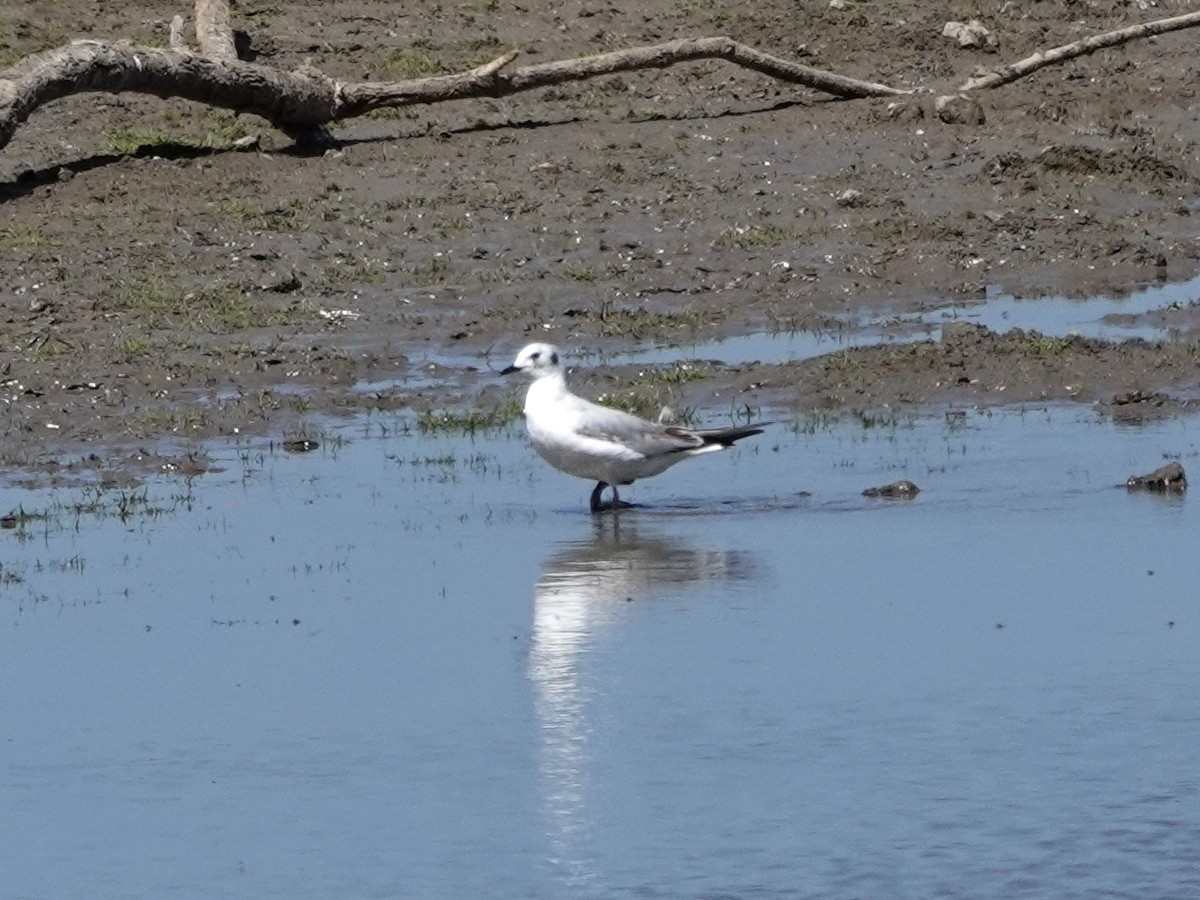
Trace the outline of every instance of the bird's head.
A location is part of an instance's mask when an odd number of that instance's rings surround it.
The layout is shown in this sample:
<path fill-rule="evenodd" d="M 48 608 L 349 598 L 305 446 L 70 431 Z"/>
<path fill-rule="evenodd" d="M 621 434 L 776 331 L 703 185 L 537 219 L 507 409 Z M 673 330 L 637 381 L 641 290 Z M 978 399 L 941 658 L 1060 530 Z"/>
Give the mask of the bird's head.
<path fill-rule="evenodd" d="M 512 365 L 502 370 L 501 374 L 507 375 L 516 372 L 521 372 L 533 378 L 537 378 L 547 375 L 561 372 L 561 365 L 560 358 L 557 348 L 552 345 L 544 343 L 534 343 L 526 346 L 518 353 Z"/>

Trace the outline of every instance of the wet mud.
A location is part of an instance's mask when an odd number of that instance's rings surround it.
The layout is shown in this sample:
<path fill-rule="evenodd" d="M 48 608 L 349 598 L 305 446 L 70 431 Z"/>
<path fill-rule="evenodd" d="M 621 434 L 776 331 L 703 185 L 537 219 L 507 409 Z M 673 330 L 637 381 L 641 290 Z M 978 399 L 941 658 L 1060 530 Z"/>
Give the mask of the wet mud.
<path fill-rule="evenodd" d="M 530 63 L 683 37 L 725 34 L 786 58 L 920 91 L 907 100 L 834 102 L 713 61 L 554 88 L 502 100 L 451 103 L 368 117 L 339 126 L 332 149 L 304 152 L 259 120 L 156 97 L 92 95 L 65 99 L 38 111 L 0 154 L 0 446 L 9 467 L 122 466 L 143 446 L 187 466 L 192 441 L 252 432 L 294 442 L 317 438 L 320 421 L 370 410 L 448 411 L 449 423 L 514 413 L 513 388 L 493 376 L 532 335 L 582 357 L 652 344 L 699 342 L 764 331 L 854 332 L 858 322 L 923 313 L 1000 291 L 1021 297 L 1115 295 L 1196 275 L 1200 126 L 1196 118 L 1194 30 L 1093 54 L 978 97 L 983 116 L 949 124 L 934 114 L 933 99 L 976 71 L 1091 34 L 1187 10 L 1187 3 L 1163 2 L 1141 12 L 1125 3 L 992 4 L 979 12 L 995 43 L 968 49 L 941 35 L 946 16 L 924 5 L 702 4 L 654 0 L 647 5 L 565 2 L 548 11 L 521 4 L 452 3 L 431 9 L 367 2 L 236 8 L 235 25 L 259 63 L 288 67 L 308 62 L 341 79 L 396 78 L 462 69 L 516 47 Z M 1171 309 L 1171 340 L 1113 342 L 950 324 L 936 339 L 843 350 L 787 365 L 598 365 L 579 375 L 579 386 L 647 411 L 666 404 L 709 418 L 770 407 L 803 413 L 1058 401 L 1092 402 L 1115 416 L 1135 419 L 1191 410 L 1199 379 L 1194 307 Z M 171 10 L 147 2 L 97 8 L 65 0 L 46 8 L 0 3 L 0 65 L 77 36 L 165 43 Z"/>

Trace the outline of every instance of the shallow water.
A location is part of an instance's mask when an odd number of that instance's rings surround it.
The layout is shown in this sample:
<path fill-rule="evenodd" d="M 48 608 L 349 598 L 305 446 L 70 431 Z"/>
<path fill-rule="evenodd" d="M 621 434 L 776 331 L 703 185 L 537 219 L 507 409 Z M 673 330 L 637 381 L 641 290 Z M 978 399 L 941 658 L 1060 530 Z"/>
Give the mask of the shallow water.
<path fill-rule="evenodd" d="M 843 349 L 937 338 L 943 325 L 949 322 L 971 322 L 1002 334 L 1016 327 L 1058 337 L 1073 334 L 1114 341 L 1136 338 L 1156 340 L 1170 337 L 1169 330 L 1144 320 L 1146 314 L 1184 308 L 1200 302 L 1200 278 L 1184 282 L 1150 286 L 1123 297 L 1045 297 L 1029 300 L 991 290 L 986 298 L 974 304 L 946 303 L 931 312 L 860 321 L 841 330 L 758 333 L 715 341 L 643 349 L 611 356 L 612 361 L 663 364 L 679 360 L 681 349 L 694 358 L 717 359 L 731 366 L 757 362 L 772 364 L 801 361 Z"/>
<path fill-rule="evenodd" d="M 470 439 L 394 435 L 360 423 L 312 454 L 276 455 L 259 446 L 211 448 L 224 473 L 151 483 L 146 503 L 125 502 L 129 518 L 71 510 L 81 492 L 0 489 L 0 510 L 57 508 L 55 515 L 0 534 L 1 865 L 6 897 L 795 896 L 1190 896 L 1200 891 L 1200 622 L 1193 563 L 1200 518 L 1191 499 L 1128 494 L 1119 484 L 1175 455 L 1189 468 L 1197 453 L 1195 419 L 1121 428 L 1071 408 L 918 420 L 893 427 L 775 428 L 731 453 L 695 461 L 622 493 L 644 507 L 596 519 L 585 512 L 589 486 L 545 469 L 518 435 Z M 914 502 L 868 501 L 860 490 L 905 477 L 924 489 Z M 95 507 L 117 509 L 111 491 Z"/>

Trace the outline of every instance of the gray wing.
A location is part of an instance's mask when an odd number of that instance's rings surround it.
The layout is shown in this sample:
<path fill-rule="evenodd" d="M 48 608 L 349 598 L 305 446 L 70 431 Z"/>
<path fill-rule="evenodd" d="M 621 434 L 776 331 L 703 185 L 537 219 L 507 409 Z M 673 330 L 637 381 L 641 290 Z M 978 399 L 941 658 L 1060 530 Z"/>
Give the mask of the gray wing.
<path fill-rule="evenodd" d="M 655 423 L 625 412 L 587 403 L 587 407 L 576 430 L 582 436 L 616 443 L 646 458 L 654 458 L 703 446 L 706 440 L 687 429 Z"/>

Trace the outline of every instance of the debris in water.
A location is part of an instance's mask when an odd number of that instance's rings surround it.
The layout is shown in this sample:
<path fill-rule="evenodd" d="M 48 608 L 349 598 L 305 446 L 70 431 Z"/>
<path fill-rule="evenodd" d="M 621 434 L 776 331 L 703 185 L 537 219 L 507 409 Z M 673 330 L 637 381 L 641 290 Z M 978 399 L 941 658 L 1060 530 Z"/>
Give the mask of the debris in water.
<path fill-rule="evenodd" d="M 869 488 L 862 492 L 863 496 L 873 498 L 911 500 L 921 491 L 916 484 L 907 480 L 901 480 L 887 485 Z"/>
<path fill-rule="evenodd" d="M 1132 476 L 1127 480 L 1126 485 L 1129 490 L 1142 490 L 1163 493 L 1181 493 L 1187 489 L 1187 478 L 1182 465 L 1177 462 L 1171 462 L 1146 475 Z"/>

